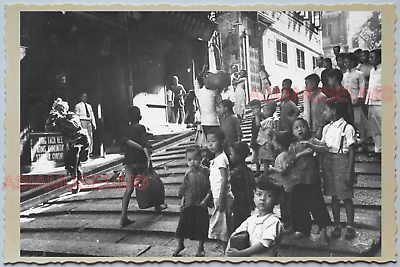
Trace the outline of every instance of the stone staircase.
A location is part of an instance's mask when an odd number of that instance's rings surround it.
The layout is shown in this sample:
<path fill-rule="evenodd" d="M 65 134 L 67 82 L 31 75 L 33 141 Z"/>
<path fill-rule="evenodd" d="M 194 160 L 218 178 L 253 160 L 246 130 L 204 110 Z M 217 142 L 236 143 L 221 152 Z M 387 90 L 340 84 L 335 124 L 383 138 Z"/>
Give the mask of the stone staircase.
<path fill-rule="evenodd" d="M 188 169 L 185 157 L 185 148 L 194 145 L 194 134 L 161 149 L 152 156 L 155 168 L 165 185 L 165 201 L 168 205 L 167 210 L 157 213 L 152 209 L 139 210 L 133 193 L 128 215 L 136 222 L 123 228 L 118 225 L 121 211 L 121 201 L 124 191 L 121 181 L 113 172 L 122 169 L 121 165 L 103 172 L 99 178 L 88 177 L 87 184 L 96 184 L 96 188 L 90 188 L 72 196 L 69 192 L 21 213 L 21 256 L 60 256 L 149 257 L 170 257 L 178 243 L 174 236 L 179 216 L 179 204 L 178 191 L 184 174 Z M 331 241 L 327 247 L 320 247 L 315 243 L 317 226 L 314 226 L 312 236 L 296 240 L 290 235 L 284 237 L 280 252 L 282 257 L 372 257 L 379 254 L 381 242 L 381 167 L 380 160 L 368 157 L 360 151 L 356 153 L 356 174 L 358 181 L 355 187 L 355 220 L 357 236 L 354 240 L 347 240 L 343 237 Z M 205 245 L 206 257 L 222 257 L 223 253 L 220 243 L 214 240 L 208 240 Z M 186 249 L 181 253 L 182 257 L 192 257 L 196 254 L 197 242 L 185 240 Z M 244 134 L 244 141 L 250 141 L 251 122 L 249 117 L 241 123 Z M 346 220 L 344 207 L 340 207 L 342 221 Z M 248 165 L 255 171 L 255 167 L 247 158 Z M 328 226 L 328 236 L 334 227 Z M 326 200 L 329 211 L 331 201 Z"/>

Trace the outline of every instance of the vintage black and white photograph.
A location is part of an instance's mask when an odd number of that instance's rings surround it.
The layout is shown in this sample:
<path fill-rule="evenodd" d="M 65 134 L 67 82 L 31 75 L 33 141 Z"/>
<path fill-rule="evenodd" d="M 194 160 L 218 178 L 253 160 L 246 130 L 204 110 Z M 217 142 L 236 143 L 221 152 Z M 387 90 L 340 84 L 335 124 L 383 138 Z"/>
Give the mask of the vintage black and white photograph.
<path fill-rule="evenodd" d="M 142 258 L 157 257 L 175 260 L 223 257 L 221 261 L 239 257 L 252 257 L 256 260 L 310 258 L 352 259 L 382 257 L 382 251 L 382 102 L 391 101 L 381 77 L 382 47 L 385 41 L 382 37 L 382 13 L 377 6 L 375 11 L 320 11 L 316 10 L 260 11 L 20 11 L 19 114 L 20 136 L 20 175 L 18 179 L 20 206 L 20 259 L 27 258 L 133 257 Z"/>

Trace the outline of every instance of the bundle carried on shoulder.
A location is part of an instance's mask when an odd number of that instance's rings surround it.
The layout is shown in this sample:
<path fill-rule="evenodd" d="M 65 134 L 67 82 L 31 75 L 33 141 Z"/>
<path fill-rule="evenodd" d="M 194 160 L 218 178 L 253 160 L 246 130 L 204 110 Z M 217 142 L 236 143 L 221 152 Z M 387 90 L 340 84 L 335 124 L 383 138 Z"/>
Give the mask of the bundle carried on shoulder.
<path fill-rule="evenodd" d="M 164 204 L 165 196 L 165 190 L 164 185 L 162 181 L 156 172 L 152 168 L 151 170 L 147 169 L 143 174 L 138 175 L 135 179 L 134 183 L 136 190 L 136 197 L 138 205 L 140 209 L 146 209 L 152 207 L 156 207 L 160 205 Z"/>
<path fill-rule="evenodd" d="M 232 84 L 231 83 L 231 79 L 229 74 L 224 71 L 218 69 L 217 73 L 207 72 L 204 77 L 204 84 L 207 89 L 222 89 L 227 87 Z"/>

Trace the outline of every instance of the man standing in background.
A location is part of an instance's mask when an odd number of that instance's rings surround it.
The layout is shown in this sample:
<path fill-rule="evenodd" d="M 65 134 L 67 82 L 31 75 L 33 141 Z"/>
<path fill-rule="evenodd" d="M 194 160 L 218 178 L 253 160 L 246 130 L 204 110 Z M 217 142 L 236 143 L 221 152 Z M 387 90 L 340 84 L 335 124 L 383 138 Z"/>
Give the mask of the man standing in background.
<path fill-rule="evenodd" d="M 337 56 L 340 54 L 341 48 L 340 46 L 336 46 L 333 48 L 334 58 L 332 58 L 332 68 L 339 68 L 337 62 Z"/>
<path fill-rule="evenodd" d="M 174 93 L 174 99 L 173 106 L 175 121 L 176 123 L 180 124 L 184 123 L 185 116 L 184 109 L 184 99 L 186 95 L 186 91 L 183 85 L 179 84 L 179 79 L 176 75 L 173 78 L 172 92 Z"/>
<path fill-rule="evenodd" d="M 89 141 L 89 155 L 92 156 L 93 148 L 93 131 L 96 130 L 96 122 L 92 107 L 91 105 L 87 103 L 87 95 L 88 94 L 84 93 L 81 96 L 81 102 L 75 105 L 75 112 L 79 117 L 81 125 L 84 129 L 87 129 L 90 140 Z"/>

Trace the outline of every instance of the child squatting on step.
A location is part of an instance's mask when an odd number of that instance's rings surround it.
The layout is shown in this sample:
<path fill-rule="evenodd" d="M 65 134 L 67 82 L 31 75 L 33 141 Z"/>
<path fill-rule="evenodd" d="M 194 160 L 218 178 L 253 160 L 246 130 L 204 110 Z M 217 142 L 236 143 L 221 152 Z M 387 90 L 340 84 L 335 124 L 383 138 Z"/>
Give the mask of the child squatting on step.
<path fill-rule="evenodd" d="M 209 226 L 209 217 L 207 205 L 211 195 L 209 176 L 210 172 L 208 168 L 201 165 L 201 148 L 197 146 L 186 148 L 186 157 L 188 161 L 189 170 L 186 173 L 180 188 L 179 194 L 182 198 L 180 206 L 181 211 L 178 226 L 176 232 L 176 237 L 178 237 L 178 245 L 173 254 L 173 257 L 178 256 L 181 251 L 185 249 L 184 243 L 184 239 L 198 240 L 199 242 L 198 250 L 195 256 L 197 257 L 201 257 L 205 256 L 204 245 L 204 241 L 206 240 Z"/>
<path fill-rule="evenodd" d="M 231 247 L 230 240 L 227 245 L 226 256 L 233 257 L 276 257 L 278 253 L 277 252 L 282 240 L 284 228 L 278 217 L 273 212 L 274 206 L 278 204 L 280 195 L 282 191 L 282 187 L 278 185 L 271 179 L 267 177 L 262 177 L 256 184 L 256 189 L 254 195 L 254 200 L 256 207 L 256 212 L 240 225 L 232 234 L 231 239 L 234 235 L 243 231 L 247 231 L 249 235 L 249 241 L 250 245 L 247 249 L 239 250 Z"/>

